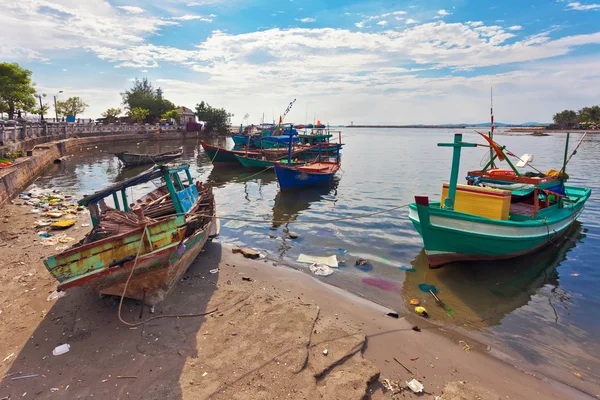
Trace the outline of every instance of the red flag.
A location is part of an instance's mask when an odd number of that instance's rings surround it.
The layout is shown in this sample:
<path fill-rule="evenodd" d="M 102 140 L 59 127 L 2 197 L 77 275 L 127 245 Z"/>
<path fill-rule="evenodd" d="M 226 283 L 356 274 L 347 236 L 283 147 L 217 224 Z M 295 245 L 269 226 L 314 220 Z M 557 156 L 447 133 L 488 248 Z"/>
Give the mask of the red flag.
<path fill-rule="evenodd" d="M 479 134 L 487 141 L 494 150 L 496 153 L 500 161 L 504 161 L 506 159 L 505 158 L 500 148 L 494 141 L 484 134 L 477 132 Z"/>
<path fill-rule="evenodd" d="M 280 116 L 279 124 L 282 124 L 283 120 L 282 121 L 282 116 Z"/>

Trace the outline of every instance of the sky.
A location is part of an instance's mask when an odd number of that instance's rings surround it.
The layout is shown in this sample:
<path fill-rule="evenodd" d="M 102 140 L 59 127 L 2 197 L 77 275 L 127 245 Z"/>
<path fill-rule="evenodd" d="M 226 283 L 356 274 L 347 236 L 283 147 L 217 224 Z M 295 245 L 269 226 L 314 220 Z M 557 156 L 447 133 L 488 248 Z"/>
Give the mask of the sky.
<path fill-rule="evenodd" d="M 410 124 L 473 123 L 489 121 L 491 87 L 496 121 L 510 123 L 549 122 L 555 112 L 600 104 L 600 0 L 510 0 L 496 1 L 474 0 L 383 1 L 251 0 L 0 0 L 0 61 L 16 62 L 32 71 L 38 92 L 47 94 L 47 100 L 62 89 L 59 99 L 80 95 L 90 106 L 82 116 L 96 118 L 109 107 L 122 107 L 120 93 L 131 86 L 131 79 L 146 77 L 174 103 L 192 108 L 201 100 L 234 113 L 233 124 L 278 119 L 295 98 L 285 121 L 302 123 L 319 120 L 333 124 Z"/>

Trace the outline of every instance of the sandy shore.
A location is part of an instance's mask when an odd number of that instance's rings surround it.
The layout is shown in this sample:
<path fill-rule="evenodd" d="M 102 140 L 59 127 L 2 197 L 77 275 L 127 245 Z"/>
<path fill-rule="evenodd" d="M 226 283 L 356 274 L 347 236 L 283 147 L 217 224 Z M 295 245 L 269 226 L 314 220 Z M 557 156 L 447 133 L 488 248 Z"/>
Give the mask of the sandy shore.
<path fill-rule="evenodd" d="M 417 316 L 394 318 L 385 315 L 390 310 L 323 283 L 306 274 L 262 260 L 248 260 L 215 242 L 209 244 L 165 302 L 157 306 L 154 315 L 196 313 L 219 309 L 206 317 L 157 319 L 131 329 L 117 319 L 118 298 L 106 297 L 75 288 L 58 300 L 46 300 L 57 286 L 40 260 L 56 251 L 54 247 L 41 246 L 33 223 L 38 217 L 29 208 L 10 205 L 0 210 L 0 245 L 3 273 L 0 277 L 0 361 L 0 399 L 92 398 L 109 399 L 373 399 L 418 397 L 405 387 L 405 382 L 417 377 L 423 384 L 425 392 L 421 398 L 464 399 L 549 399 L 591 398 L 573 389 L 525 372 L 490 355 L 485 344 L 477 343 L 457 332 L 438 327 Z M 139 322 L 141 305 L 133 301 L 125 301 L 123 316 L 129 322 Z M 80 215 L 78 225 L 65 232 L 79 240 L 89 228 L 80 227 L 89 217 Z M 64 342 L 71 346 L 67 354 L 52 356 L 52 350 Z M 386 390 L 386 379 L 392 382 L 396 393 Z M 151 316 L 146 308 L 142 320 Z M 419 325 L 421 332 L 413 331 L 413 325 Z M 219 273 L 208 273 L 218 267 Z"/>

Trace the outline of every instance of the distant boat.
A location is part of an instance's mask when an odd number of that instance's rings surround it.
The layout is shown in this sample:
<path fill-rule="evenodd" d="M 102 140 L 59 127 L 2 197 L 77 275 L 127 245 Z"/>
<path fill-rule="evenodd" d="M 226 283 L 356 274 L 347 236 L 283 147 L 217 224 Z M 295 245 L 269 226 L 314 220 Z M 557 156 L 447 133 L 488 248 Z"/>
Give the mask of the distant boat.
<path fill-rule="evenodd" d="M 173 160 L 179 158 L 183 155 L 183 149 L 179 147 L 179 149 L 167 152 L 160 153 L 156 154 L 146 154 L 130 153 L 129 151 L 113 153 L 125 166 L 136 166 L 150 164 L 156 164 L 164 162 Z"/>
<path fill-rule="evenodd" d="M 165 165 L 154 167 L 128 179 L 83 198 L 78 204 L 89 208 L 92 219 L 93 228 L 81 242 L 58 254 L 48 257 L 44 262 L 47 269 L 59 283 L 58 290 L 65 290 L 79 286 L 110 295 L 124 296 L 152 305 L 164 300 L 201 251 L 206 242 L 219 234 L 218 220 L 211 217 L 217 212 L 211 185 L 193 182 L 188 165 L 171 166 Z M 161 179 L 166 183 L 131 204 L 126 194 L 128 188 Z M 112 198 L 115 204 L 113 208 L 104 203 L 107 197 Z M 178 176 L 184 171 L 185 177 Z"/>
<path fill-rule="evenodd" d="M 415 196 L 415 203 L 409 205 L 409 218 L 423 239 L 425 252 L 430 266 L 435 267 L 456 261 L 507 259 L 532 253 L 555 241 L 571 226 L 581 213 L 591 193 L 589 188 L 565 186 L 566 176 L 564 172 L 567 164 L 568 136 L 563 166 L 556 176 L 544 176 L 530 177 L 524 176 L 509 162 L 512 170 L 485 169 L 474 178 L 469 177 L 468 185 L 458 185 L 458 181 L 461 147 L 474 147 L 478 144 L 462 142 L 462 134 L 456 134 L 453 143 L 442 143 L 437 146 L 454 147 L 454 153 L 449 184 L 443 184 L 441 202 L 430 202 L 426 196 Z M 488 138 L 489 145 L 501 160 L 505 159 L 504 149 Z M 485 178 L 485 182 L 478 182 L 475 178 Z"/>
<path fill-rule="evenodd" d="M 255 157 L 260 157 L 264 156 L 267 160 L 278 160 L 285 156 L 288 152 L 287 148 L 277 149 L 243 150 L 229 150 L 221 147 L 210 145 L 205 142 L 201 141 L 201 145 L 214 166 L 242 166 L 236 156 L 236 155 L 243 156 L 249 155 Z M 303 147 L 301 148 L 294 148 L 292 152 L 293 156 L 299 155 L 308 151 L 308 147 Z"/>

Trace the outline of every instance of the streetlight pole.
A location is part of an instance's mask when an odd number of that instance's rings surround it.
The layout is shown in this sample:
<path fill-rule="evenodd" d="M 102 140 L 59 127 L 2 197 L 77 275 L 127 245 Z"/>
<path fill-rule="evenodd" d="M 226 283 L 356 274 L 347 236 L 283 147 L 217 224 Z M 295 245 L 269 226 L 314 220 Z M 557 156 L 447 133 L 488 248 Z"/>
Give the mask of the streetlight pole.
<path fill-rule="evenodd" d="M 63 93 L 63 92 L 62 90 L 55 95 L 54 96 L 55 117 L 57 122 L 58 122 L 58 118 L 57 103 L 57 98 L 58 94 Z"/>

